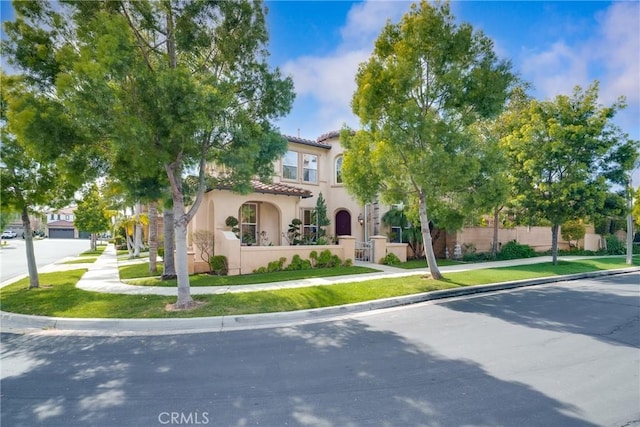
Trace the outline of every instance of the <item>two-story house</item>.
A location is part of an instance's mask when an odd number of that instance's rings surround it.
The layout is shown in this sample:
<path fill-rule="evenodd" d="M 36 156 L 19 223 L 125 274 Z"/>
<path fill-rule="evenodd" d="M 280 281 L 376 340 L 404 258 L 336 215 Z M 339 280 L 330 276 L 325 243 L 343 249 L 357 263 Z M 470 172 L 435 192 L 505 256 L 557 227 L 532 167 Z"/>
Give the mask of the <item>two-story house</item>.
<path fill-rule="evenodd" d="M 75 228 L 74 221 L 75 216 L 74 215 L 75 207 L 68 207 L 59 210 L 51 211 L 46 214 L 46 236 L 50 238 L 66 238 L 70 239 L 77 238 L 86 238 L 86 233 L 81 233 Z"/>
<path fill-rule="evenodd" d="M 238 194 L 224 188 L 218 188 L 207 192 L 199 209 L 189 226 L 191 231 L 207 229 L 212 231 L 228 229 L 225 223 L 226 218 L 230 216 L 237 218 L 243 245 L 248 243 L 260 246 L 275 245 L 290 245 L 286 233 L 293 219 L 301 220 L 301 234 L 314 235 L 316 227 L 312 218 L 320 192 L 325 200 L 327 208 L 327 216 L 332 223 L 324 228 L 328 236 L 350 235 L 361 241 L 375 234 L 380 234 L 380 217 L 389 208 L 376 205 L 362 206 L 347 191 L 342 182 L 341 175 L 343 149 L 339 141 L 339 132 L 330 132 L 314 140 L 288 136 L 288 150 L 285 155 L 274 163 L 274 178 L 269 184 L 253 181 L 253 192 L 247 195 Z"/>

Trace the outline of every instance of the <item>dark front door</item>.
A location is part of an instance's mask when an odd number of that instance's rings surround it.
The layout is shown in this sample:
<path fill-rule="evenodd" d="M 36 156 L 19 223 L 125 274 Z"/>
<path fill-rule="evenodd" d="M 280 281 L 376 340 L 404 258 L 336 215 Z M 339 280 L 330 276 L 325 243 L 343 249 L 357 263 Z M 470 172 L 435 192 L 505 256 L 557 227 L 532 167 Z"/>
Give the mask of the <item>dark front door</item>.
<path fill-rule="evenodd" d="M 343 235 L 347 236 L 351 236 L 351 216 L 349 212 L 345 210 L 341 210 L 336 213 L 335 223 L 336 225 L 336 235 L 339 236 Z"/>

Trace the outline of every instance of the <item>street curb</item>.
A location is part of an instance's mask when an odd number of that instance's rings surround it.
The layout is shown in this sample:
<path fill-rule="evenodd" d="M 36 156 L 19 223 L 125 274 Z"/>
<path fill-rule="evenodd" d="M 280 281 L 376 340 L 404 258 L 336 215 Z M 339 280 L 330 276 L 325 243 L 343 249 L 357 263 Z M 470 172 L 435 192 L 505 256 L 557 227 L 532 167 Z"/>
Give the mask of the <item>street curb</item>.
<path fill-rule="evenodd" d="M 443 290 L 330 307 L 284 312 L 229 316 L 184 318 L 160 319 L 111 319 L 50 317 L 18 314 L 0 311 L 0 331 L 10 333 L 59 333 L 71 335 L 111 336 L 164 335 L 227 331 L 284 327 L 335 320 L 355 314 L 437 300 L 508 290 L 545 284 L 623 274 L 640 271 L 640 266 L 619 269 L 531 279 Z"/>

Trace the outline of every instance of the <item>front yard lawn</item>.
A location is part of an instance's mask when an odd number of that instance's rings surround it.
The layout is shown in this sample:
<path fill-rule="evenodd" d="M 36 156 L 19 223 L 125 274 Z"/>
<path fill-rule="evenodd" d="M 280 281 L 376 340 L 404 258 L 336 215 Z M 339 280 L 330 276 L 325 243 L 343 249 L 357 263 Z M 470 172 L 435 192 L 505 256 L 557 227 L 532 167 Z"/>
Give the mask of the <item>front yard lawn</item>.
<path fill-rule="evenodd" d="M 350 267 L 318 268 L 305 270 L 283 271 L 232 276 L 217 276 L 205 274 L 199 274 L 190 276 L 190 286 L 228 286 L 278 282 L 282 281 L 297 280 L 319 277 L 328 277 L 376 272 L 377 270 L 365 267 L 355 266 Z M 157 276 L 150 277 L 147 263 L 119 267 L 121 280 L 126 280 L 127 283 L 140 286 L 154 286 L 177 287 L 177 280 L 162 280 L 158 277 L 162 272 L 162 267 L 159 268 Z"/>
<path fill-rule="evenodd" d="M 420 269 L 420 268 L 424 269 L 428 268 L 428 266 L 425 259 L 416 259 L 410 260 L 400 264 L 394 265 L 392 266 L 405 269 Z M 436 264 L 440 267 L 464 264 L 463 262 L 445 259 L 438 259 Z"/>
<path fill-rule="evenodd" d="M 627 267 L 624 257 L 618 257 L 562 262 L 557 266 L 547 263 L 501 268 L 485 269 L 445 274 L 445 280 L 436 281 L 419 274 L 407 277 L 371 280 L 363 282 L 267 291 L 262 291 L 199 296 L 194 298 L 207 304 L 196 310 L 184 312 L 165 312 L 165 305 L 175 302 L 175 297 L 168 297 L 149 295 L 121 295 L 90 292 L 77 289 L 75 285 L 86 270 L 82 269 L 62 272 L 40 274 L 41 288 L 28 290 L 28 277 L 0 290 L 0 303 L 3 311 L 47 316 L 113 318 L 163 318 L 232 315 L 288 311 L 333 306 L 457 287 L 541 277 Z M 640 265 L 640 258 L 634 257 L 634 266 Z"/>

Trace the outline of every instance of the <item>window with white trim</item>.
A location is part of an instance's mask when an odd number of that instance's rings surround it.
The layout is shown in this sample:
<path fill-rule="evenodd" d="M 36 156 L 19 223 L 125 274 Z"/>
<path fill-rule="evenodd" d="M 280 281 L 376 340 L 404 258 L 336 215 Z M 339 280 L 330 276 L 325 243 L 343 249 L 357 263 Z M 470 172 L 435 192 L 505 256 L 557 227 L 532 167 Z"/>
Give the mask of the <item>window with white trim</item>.
<path fill-rule="evenodd" d="M 307 241 L 311 241 L 315 240 L 316 234 L 316 225 L 314 219 L 314 209 L 302 209 L 302 228 L 301 233 L 303 237 L 303 240 Z"/>
<path fill-rule="evenodd" d="M 303 182 L 316 183 L 318 182 L 318 156 L 312 154 L 308 154 L 304 153 L 303 156 Z"/>
<path fill-rule="evenodd" d="M 240 210 L 240 231 L 241 243 L 245 245 L 254 245 L 257 241 L 257 231 L 258 205 L 255 203 L 244 203 Z"/>
<path fill-rule="evenodd" d="M 340 185 L 343 181 L 342 180 L 342 174 L 341 169 L 342 171 L 343 156 L 340 156 L 336 158 L 335 165 L 335 183 Z"/>
<path fill-rule="evenodd" d="M 298 164 L 298 153 L 295 151 L 287 151 L 282 160 L 283 165 L 282 178 L 289 180 L 297 180 Z"/>

